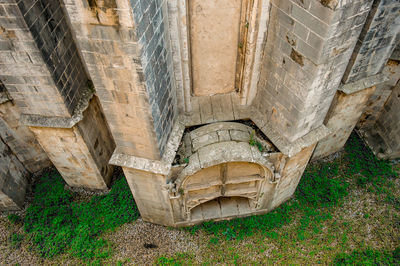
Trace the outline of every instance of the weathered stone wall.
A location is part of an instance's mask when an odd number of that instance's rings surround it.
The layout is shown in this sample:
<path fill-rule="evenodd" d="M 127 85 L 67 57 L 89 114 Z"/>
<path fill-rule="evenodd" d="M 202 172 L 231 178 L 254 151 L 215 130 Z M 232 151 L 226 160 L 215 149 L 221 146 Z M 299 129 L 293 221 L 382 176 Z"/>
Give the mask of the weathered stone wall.
<path fill-rule="evenodd" d="M 70 116 L 69 112 L 64 102 L 64 98 L 57 88 L 50 71 L 46 64 L 41 52 L 38 48 L 30 31 L 25 21 L 23 14 L 20 10 L 15 0 L 9 0 L 0 2 L 0 35 L 0 79 L 4 84 L 22 113 L 50 116 Z M 32 3 L 40 3 L 37 1 L 33 2 L 28 1 Z"/>
<path fill-rule="evenodd" d="M 375 0 L 371 10 L 358 41 L 343 79 L 343 83 L 350 83 L 366 77 L 380 73 L 400 40 L 400 18 L 399 14 L 400 8 L 398 1 Z"/>
<path fill-rule="evenodd" d="M 28 0 L 20 0 L 18 4 L 27 26 L 31 32 L 35 42 L 42 55 L 57 88 L 60 92 L 71 115 L 87 87 L 88 79 L 79 57 L 78 51 L 67 23 L 68 18 L 66 18 L 62 8 L 58 0 L 47 1 L 43 0 L 36 1 Z"/>
<path fill-rule="evenodd" d="M 83 120 L 77 124 L 77 127 L 84 140 L 93 159 L 102 176 L 105 177 L 105 183 L 108 184 L 113 170 L 113 166 L 109 165 L 108 163 L 113 152 L 115 148 L 115 143 L 109 130 L 108 129 L 107 123 L 102 110 L 97 96 L 94 96 L 91 100 L 88 108 L 84 111 L 83 116 Z"/>
<path fill-rule="evenodd" d="M 374 126 L 365 130 L 361 130 L 361 133 L 364 137 L 367 143 L 378 157 L 382 158 L 393 159 L 400 157 L 400 81 L 394 88 L 389 98 L 385 104 Z"/>
<path fill-rule="evenodd" d="M 315 144 L 304 149 L 291 158 L 287 158 L 283 169 L 281 174 L 281 178 L 274 192 L 273 201 L 271 205 L 271 209 L 275 208 L 292 197 L 296 189 L 299 182 L 315 148 Z"/>
<path fill-rule="evenodd" d="M 168 29 L 167 4 L 167 0 L 135 1 L 131 0 L 132 9 L 136 26 L 137 38 L 139 42 L 141 59 L 146 85 L 146 89 L 148 93 L 158 145 L 161 155 L 163 152 L 177 114 L 176 91 L 174 81 L 172 55 L 170 44 Z"/>
<path fill-rule="evenodd" d="M 172 212 L 172 207 L 169 200 L 168 190 L 166 184 L 166 176 L 124 167 L 123 170 L 141 215 L 144 220 L 147 221 L 159 224 L 172 226 L 174 224 Z"/>
<path fill-rule="evenodd" d="M 382 78 L 388 79 L 387 81 L 377 84 L 375 92 L 371 96 L 365 106 L 364 112 L 360 118 L 357 125 L 357 129 L 362 130 L 367 130 L 375 125 L 376 120 L 378 119 L 383 109 L 383 107 L 386 102 L 391 94 L 394 87 L 400 78 L 400 64 L 393 60 L 389 60 L 382 72 Z"/>
<path fill-rule="evenodd" d="M 400 61 L 400 42 L 396 47 L 392 54 L 390 58 L 394 60 Z"/>
<path fill-rule="evenodd" d="M 329 2 L 313 0 L 301 1 L 294 0 L 288 1 L 273 0 L 272 3 L 262 68 L 255 105 L 262 113 L 273 127 L 284 136 L 291 141 L 295 140 L 321 125 L 347 65 L 349 59 L 370 9 L 372 1 L 333 1 Z"/>
<path fill-rule="evenodd" d="M 113 168 L 108 162 L 114 150 L 115 146 L 107 127 L 99 105 L 95 96 L 90 102 L 88 107 L 83 114 L 84 116 L 83 120 L 79 122 L 71 128 L 30 127 L 43 148 L 68 185 L 78 187 L 84 187 L 92 189 L 107 189 Z"/>
<path fill-rule="evenodd" d="M 51 165 L 51 163 L 46 154 L 41 147 L 28 127 L 20 124 L 20 112 L 17 106 L 11 101 L 10 101 L 0 104 L 0 136 L 7 144 L 14 154 L 29 172 L 33 173 Z"/>
<path fill-rule="evenodd" d="M 20 208 L 24 204 L 25 191 L 27 184 L 27 180 L 28 172 L 4 141 L 0 137 L 0 211 L 5 210 L 16 210 Z"/>
<path fill-rule="evenodd" d="M 160 158 L 160 152 L 158 148 L 148 93 L 146 89 L 146 78 L 144 73 L 140 49 L 137 36 L 136 27 L 134 23 L 131 3 L 127 0 L 111 1 L 96 1 L 76 0 L 68 1 L 64 0 L 63 3 L 69 16 L 74 34 L 98 96 L 118 151 L 127 154 L 152 159 Z"/>
<path fill-rule="evenodd" d="M 354 128 L 362 113 L 368 100 L 375 90 L 375 86 L 350 93 L 346 93 L 340 90 L 338 90 L 332 103 L 324 124 L 331 130 L 330 134 L 317 144 L 316 148 L 313 155 L 313 159 L 319 159 L 342 149 Z"/>

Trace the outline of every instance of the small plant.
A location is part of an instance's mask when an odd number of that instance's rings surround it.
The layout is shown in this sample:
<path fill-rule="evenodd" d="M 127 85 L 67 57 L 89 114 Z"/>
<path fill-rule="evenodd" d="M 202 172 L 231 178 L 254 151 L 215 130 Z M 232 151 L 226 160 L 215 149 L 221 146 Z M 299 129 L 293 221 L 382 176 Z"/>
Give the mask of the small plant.
<path fill-rule="evenodd" d="M 16 249 L 20 248 L 22 242 L 24 238 L 24 236 L 22 234 L 14 233 L 10 236 L 10 244 L 12 248 Z"/>
<path fill-rule="evenodd" d="M 11 215 L 7 215 L 9 216 L 7 217 L 9 221 L 13 224 L 18 224 L 22 222 L 22 218 L 18 215 L 14 214 L 9 214 Z"/>
<path fill-rule="evenodd" d="M 187 157 L 183 159 L 183 162 L 187 164 L 189 163 L 189 158 Z"/>
<path fill-rule="evenodd" d="M 170 257 L 168 256 L 161 256 L 156 260 L 155 264 L 158 265 L 172 265 L 176 266 L 183 265 L 192 265 L 193 263 L 193 255 L 186 253 L 177 253 Z"/>
<path fill-rule="evenodd" d="M 263 147 L 261 143 L 255 139 L 254 135 L 255 135 L 254 131 L 253 130 L 250 134 L 249 144 L 252 146 L 257 146 L 258 149 L 261 153 L 263 151 Z"/>

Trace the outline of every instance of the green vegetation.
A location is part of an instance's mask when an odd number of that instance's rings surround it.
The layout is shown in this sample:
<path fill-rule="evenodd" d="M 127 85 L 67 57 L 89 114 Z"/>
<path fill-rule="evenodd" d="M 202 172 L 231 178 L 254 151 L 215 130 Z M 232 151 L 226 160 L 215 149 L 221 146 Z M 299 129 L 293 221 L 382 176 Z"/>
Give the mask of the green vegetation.
<path fill-rule="evenodd" d="M 185 265 L 192 265 L 193 263 L 193 255 L 186 253 L 177 253 L 170 257 L 169 256 L 165 257 L 166 256 L 161 256 L 157 259 L 156 264 L 157 265 L 163 265 L 161 266 L 168 265 L 172 265 L 176 266 Z"/>
<path fill-rule="evenodd" d="M 18 223 L 22 222 L 22 218 L 18 215 L 14 214 L 9 214 L 11 215 L 7 215 L 9 216 L 7 217 L 9 221 L 13 224 L 20 224 Z"/>
<path fill-rule="evenodd" d="M 334 265 L 400 265 L 400 258 L 399 254 L 400 250 L 399 248 L 392 252 L 375 250 L 371 248 L 367 247 L 367 248 L 360 250 L 354 250 L 351 254 L 341 253 L 336 256 L 334 260 Z"/>
<path fill-rule="evenodd" d="M 253 130 L 250 134 L 249 144 L 252 146 L 256 146 L 260 152 L 262 152 L 264 148 L 263 147 L 261 143 L 254 138 L 255 133 Z"/>
<path fill-rule="evenodd" d="M 10 244 L 12 248 L 16 249 L 20 247 L 22 242 L 24 238 L 24 236 L 22 234 L 14 233 L 13 234 L 12 233 L 10 237 L 9 241 L 10 239 Z"/>
<path fill-rule="evenodd" d="M 27 234 L 31 239 L 34 247 L 41 256 L 50 258 L 50 257 L 67 252 L 76 257 L 83 259 L 104 258 L 110 256 L 110 248 L 107 242 L 100 238 L 101 233 L 105 232 L 106 230 L 113 229 L 125 223 L 135 220 L 139 214 L 130 191 L 124 178 L 119 178 L 113 185 L 111 190 L 108 194 L 92 197 L 89 202 L 73 202 L 73 198 L 71 192 L 64 189 L 64 183 L 61 177 L 57 172 L 48 174 L 44 174 L 34 188 L 34 198 L 32 204 L 28 207 L 25 219 L 24 227 Z"/>

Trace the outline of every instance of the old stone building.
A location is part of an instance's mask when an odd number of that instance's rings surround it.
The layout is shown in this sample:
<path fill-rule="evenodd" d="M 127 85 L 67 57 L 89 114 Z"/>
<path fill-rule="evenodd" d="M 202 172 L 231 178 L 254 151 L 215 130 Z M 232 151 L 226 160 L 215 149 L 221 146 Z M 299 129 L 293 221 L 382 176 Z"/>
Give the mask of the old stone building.
<path fill-rule="evenodd" d="M 379 158 L 393 159 L 400 157 L 400 45 L 400 1 L 394 0 L 0 0 L 0 210 L 22 208 L 30 174 L 54 164 L 68 185 L 92 189 L 107 189 L 114 166 L 121 166 L 141 214 L 144 220 L 170 226 L 184 226 L 212 219 L 224 219 L 268 212 L 290 198 L 293 194 L 308 162 L 326 156 L 342 149 L 354 127 Z"/>

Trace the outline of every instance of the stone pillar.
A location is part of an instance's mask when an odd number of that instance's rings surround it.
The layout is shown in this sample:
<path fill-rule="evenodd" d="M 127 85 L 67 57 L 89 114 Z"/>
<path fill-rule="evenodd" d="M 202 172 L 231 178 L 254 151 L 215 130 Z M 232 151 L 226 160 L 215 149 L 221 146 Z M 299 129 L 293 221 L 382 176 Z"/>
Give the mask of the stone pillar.
<path fill-rule="evenodd" d="M 134 168 L 122 167 L 129 185 L 136 202 L 142 218 L 146 221 L 167 226 L 173 226 L 174 222 L 171 205 L 168 192 L 168 187 L 166 184 L 167 177 L 165 175 L 133 169 Z"/>
<path fill-rule="evenodd" d="M 8 146 L 12 152 L 30 173 L 35 173 L 46 167 L 50 167 L 51 163 L 48 157 L 35 138 L 33 134 L 28 127 L 20 124 L 20 110 L 13 102 L 0 80 L 0 136 Z"/>
<path fill-rule="evenodd" d="M 375 0 L 370 13 L 365 24 L 346 70 L 345 74 L 343 78 L 343 83 L 351 83 L 370 76 L 375 75 L 381 72 L 389 58 L 392 54 L 399 42 L 400 38 L 400 26 L 399 3 L 396 1 Z"/>
<path fill-rule="evenodd" d="M 265 46 L 263 62 L 255 105 L 272 127 L 291 142 L 296 140 L 322 125 L 332 100 L 341 80 L 349 59 L 355 46 L 373 1 L 369 0 L 343 1 L 320 1 L 316 0 L 300 1 L 273 0 L 272 3 L 268 29 L 268 35 Z"/>
<path fill-rule="evenodd" d="M 341 149 L 344 145 L 354 127 L 357 123 L 365 107 L 368 103 L 367 111 L 370 116 L 364 116 L 362 123 L 365 127 L 369 124 L 373 124 L 373 120 L 379 115 L 378 109 L 383 105 L 389 94 L 387 88 L 392 89 L 389 84 L 393 84 L 393 79 L 397 79 L 392 71 L 395 68 L 386 63 L 396 46 L 400 37 L 400 18 L 398 15 L 398 3 L 387 1 L 376 0 L 373 4 L 362 30 L 355 48 L 348 64 L 342 80 L 343 85 L 339 90 L 330 108 L 330 112 L 325 120 L 325 125 L 332 130 L 332 134 L 319 143 L 312 158 L 315 159 L 321 158 Z M 385 72 L 381 73 L 385 66 L 386 66 Z M 372 94 L 373 96 L 369 102 L 368 100 Z M 370 113 L 373 109 L 376 113 Z M 370 89 L 373 85 L 374 89 Z M 375 93 L 375 86 L 377 89 Z M 368 122 L 364 120 L 371 120 Z"/>
<path fill-rule="evenodd" d="M 31 117 L 25 117 L 25 123 L 29 125 L 39 142 L 69 186 L 82 187 L 93 189 L 107 189 L 113 169 L 108 163 L 115 146 L 111 136 L 106 126 L 106 122 L 96 97 L 94 97 L 86 107 L 82 114 L 81 120 L 74 118 L 63 121 L 58 119 L 38 121 Z M 79 120 L 76 124 L 74 120 Z"/>
<path fill-rule="evenodd" d="M 376 91 L 367 104 L 367 107 L 358 124 L 357 125 L 357 130 L 364 138 L 366 142 L 375 154 L 380 158 L 393 159 L 400 157 L 400 147 L 399 130 L 400 119 L 398 107 L 399 108 L 400 64 L 396 50 L 394 51 L 387 63 L 383 71 L 383 74 L 388 80 L 378 85 Z"/>
<path fill-rule="evenodd" d="M 360 117 L 370 96 L 375 92 L 375 86 L 364 89 L 364 87 L 359 88 L 355 87 L 350 88 L 345 86 L 338 90 L 332 103 L 324 124 L 330 129 L 331 133 L 325 138 L 318 143 L 315 150 L 312 159 L 319 159 L 342 149 Z"/>
<path fill-rule="evenodd" d="M 293 196 L 298 184 L 315 148 L 316 144 L 313 144 L 303 149 L 298 153 L 291 157 L 287 158 L 281 175 L 282 177 L 279 183 L 274 192 L 274 199 L 271 205 L 271 209 L 275 208 L 289 199 Z"/>
<path fill-rule="evenodd" d="M 72 27 L 85 62 L 104 111 L 117 147 L 117 152 L 148 159 L 160 159 L 163 152 L 177 113 L 175 89 L 173 85 L 172 62 L 172 57 L 169 46 L 166 22 L 166 1 L 131 1 L 127 0 L 95 1 L 72 0 L 63 2 L 70 19 Z"/>
<path fill-rule="evenodd" d="M 23 205 L 24 201 L 26 188 L 28 183 L 27 177 L 29 173 L 26 169 L 3 140 L 4 139 L 0 138 L 0 211 L 7 210 L 16 210 L 20 209 Z"/>
<path fill-rule="evenodd" d="M 382 72 L 382 79 L 379 84 L 376 84 L 376 88 L 374 93 L 371 96 L 365 106 L 364 111 L 357 124 L 356 129 L 360 131 L 366 131 L 374 127 L 375 123 L 379 117 L 382 111 L 384 106 L 392 92 L 400 77 L 400 63 L 394 60 L 389 60 L 384 68 Z"/>
<path fill-rule="evenodd" d="M 11 0 L 0 4 L 1 10 L 6 10 L 0 14 L 1 33 L 0 78 L 21 111 L 21 122 L 31 127 L 42 146 L 61 174 L 71 185 L 101 189 L 105 189 L 112 169 L 106 165 L 111 154 L 109 146 L 114 146 L 110 136 L 103 137 L 103 132 L 108 130 L 104 119 L 100 119 L 92 125 L 93 116 L 88 115 L 92 112 L 96 113 L 101 108 L 92 103 L 87 110 L 88 102 L 92 94 L 86 73 L 82 64 L 65 16 L 63 9 L 58 1 L 51 1 L 45 4 L 41 1 L 22 0 L 20 1 Z M 79 165 L 84 164 L 85 175 L 82 175 L 82 168 L 72 170 L 68 167 L 71 162 Z M 98 134 L 103 141 L 96 142 L 87 136 L 92 137 Z M 96 132 L 86 136 L 85 128 L 91 128 Z M 56 158 L 56 154 L 61 155 L 69 161 Z M 60 146 L 50 145 L 50 143 L 59 143 Z M 104 154 L 96 153 L 100 148 Z M 78 182 L 70 182 L 71 177 Z M 82 176 L 92 179 L 86 181 Z"/>
<path fill-rule="evenodd" d="M 5 210 L 16 210 L 21 208 L 23 204 L 27 183 L 28 170 L 24 165 L 29 166 L 31 171 L 36 169 L 34 162 L 36 153 L 44 156 L 42 162 L 38 157 L 38 168 L 43 167 L 43 164 L 48 161 L 47 157 L 34 138 L 31 132 L 25 127 L 21 127 L 15 126 L 19 119 L 19 113 L 15 106 L 11 103 L 11 99 L 0 80 L 0 211 Z M 11 121 L 11 125 L 6 123 Z M 25 164 L 21 163 L 22 160 Z"/>

